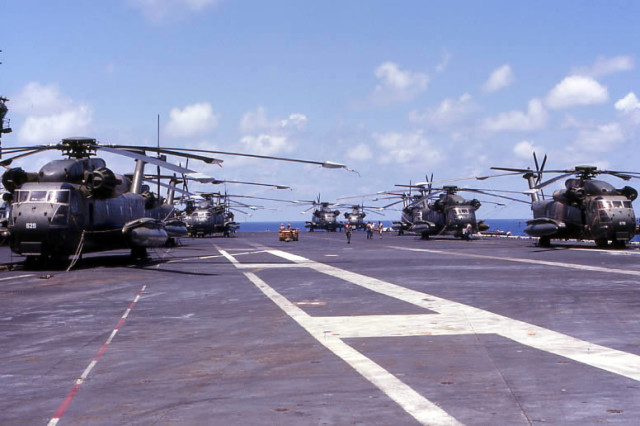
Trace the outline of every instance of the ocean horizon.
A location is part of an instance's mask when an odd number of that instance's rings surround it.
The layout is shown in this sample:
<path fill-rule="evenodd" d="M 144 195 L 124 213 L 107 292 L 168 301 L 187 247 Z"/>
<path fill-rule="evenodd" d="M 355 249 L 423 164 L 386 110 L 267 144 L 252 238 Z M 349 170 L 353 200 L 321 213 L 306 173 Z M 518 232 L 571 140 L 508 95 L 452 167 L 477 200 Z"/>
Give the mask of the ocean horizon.
<path fill-rule="evenodd" d="M 260 221 L 252 222 L 248 221 L 246 222 L 237 222 L 241 225 L 237 232 L 274 232 L 279 231 L 280 225 L 283 224 L 286 226 L 290 224 L 292 228 L 296 228 L 304 230 L 306 221 L 288 221 L 283 222 L 269 221 Z M 519 236 L 527 236 L 524 232 L 527 219 L 493 219 L 483 221 L 490 226 L 489 231 L 498 231 L 511 232 L 512 235 Z M 382 220 L 383 227 L 392 227 L 392 220 Z"/>

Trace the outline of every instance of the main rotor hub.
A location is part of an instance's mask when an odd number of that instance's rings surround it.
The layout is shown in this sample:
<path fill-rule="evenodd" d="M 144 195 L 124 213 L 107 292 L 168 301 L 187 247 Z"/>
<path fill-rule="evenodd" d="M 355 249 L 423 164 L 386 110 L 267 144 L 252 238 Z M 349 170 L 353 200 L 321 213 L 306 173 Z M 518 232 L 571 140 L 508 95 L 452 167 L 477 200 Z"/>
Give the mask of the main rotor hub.
<path fill-rule="evenodd" d="M 88 158 L 95 155 L 97 150 L 96 145 L 97 141 L 95 139 L 83 137 L 75 137 L 71 138 L 66 138 L 61 141 L 60 148 L 64 155 L 66 155 L 70 158 L 80 159 L 83 158 Z"/>
<path fill-rule="evenodd" d="M 576 166 L 575 168 L 575 172 L 577 176 L 583 180 L 588 180 L 594 178 L 598 173 L 599 175 L 598 169 L 596 166 L 592 166 L 584 165 L 582 166 Z"/>

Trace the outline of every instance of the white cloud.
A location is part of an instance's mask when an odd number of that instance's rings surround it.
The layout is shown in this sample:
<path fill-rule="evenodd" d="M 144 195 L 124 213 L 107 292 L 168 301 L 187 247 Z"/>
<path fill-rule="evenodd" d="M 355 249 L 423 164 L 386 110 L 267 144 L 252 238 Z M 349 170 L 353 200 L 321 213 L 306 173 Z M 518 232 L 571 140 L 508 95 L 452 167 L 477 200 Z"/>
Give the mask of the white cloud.
<path fill-rule="evenodd" d="M 609 96 L 607 88 L 592 78 L 579 75 L 573 75 L 565 78 L 550 91 L 546 99 L 546 105 L 552 109 L 560 109 L 569 108 L 575 106 L 581 106 L 597 104 L 606 102 Z"/>
<path fill-rule="evenodd" d="M 404 71 L 399 68 L 398 65 L 392 62 L 385 62 L 376 68 L 375 75 L 379 82 L 372 96 L 373 101 L 377 103 L 389 103 L 407 101 L 412 99 L 427 89 L 429 81 L 427 74 L 409 71 Z"/>
<path fill-rule="evenodd" d="M 43 116 L 30 116 L 26 118 L 19 132 L 19 139 L 29 143 L 52 143 L 66 137 L 82 135 L 87 133 L 90 129 L 90 125 L 92 121 L 92 111 L 90 107 L 83 105 L 76 108 L 61 112 L 62 113 Z"/>
<path fill-rule="evenodd" d="M 139 9 L 147 19 L 156 22 L 161 21 L 167 17 L 203 11 L 207 7 L 221 2 L 221 0 L 129 0 L 129 3 L 135 8 Z"/>
<path fill-rule="evenodd" d="M 441 128 L 449 126 L 463 121 L 477 109 L 470 94 L 465 93 L 457 99 L 449 98 L 443 100 L 437 108 L 433 109 L 429 109 L 423 112 L 414 110 L 409 113 L 409 121 L 416 123 L 426 123 L 431 126 Z"/>
<path fill-rule="evenodd" d="M 394 163 L 399 164 L 406 164 L 411 163 L 419 165 L 422 168 L 434 165 L 443 160 L 443 154 L 437 148 L 433 147 L 424 135 L 420 131 L 408 133 L 398 133 L 392 132 L 381 134 L 376 133 L 371 135 L 382 152 L 378 156 L 378 164 L 385 164 Z"/>
<path fill-rule="evenodd" d="M 449 64 L 451 60 L 452 56 L 449 52 L 445 50 L 443 53 L 443 56 L 440 63 L 436 66 L 436 70 L 437 72 L 441 72 L 445 71 Z"/>
<path fill-rule="evenodd" d="M 176 138 L 185 137 L 192 137 L 204 134 L 218 126 L 219 116 L 214 114 L 211 105 L 205 102 L 186 106 L 184 109 L 173 108 L 170 112 L 170 120 L 166 127 L 167 136 Z"/>
<path fill-rule="evenodd" d="M 593 65 L 587 68 L 580 68 L 575 71 L 575 74 L 578 74 L 595 77 L 601 76 L 617 72 L 628 71 L 635 69 L 634 57 L 630 56 L 623 56 L 621 55 L 609 58 L 601 57 L 597 58 Z"/>
<path fill-rule="evenodd" d="M 542 103 L 539 99 L 533 99 L 529 102 L 527 114 L 520 111 L 513 111 L 502 113 L 495 117 L 485 119 L 482 124 L 482 129 L 494 132 L 507 131 L 528 131 L 543 128 L 546 124 L 548 118 L 548 114 Z"/>
<path fill-rule="evenodd" d="M 257 136 L 245 136 L 240 141 L 243 146 L 243 152 L 260 155 L 271 156 L 282 153 L 292 152 L 295 146 L 289 142 L 285 136 L 277 136 L 266 134 L 261 134 Z"/>
<path fill-rule="evenodd" d="M 514 76 L 510 66 L 511 65 L 505 64 L 492 72 L 487 81 L 483 84 L 482 88 L 484 92 L 490 93 L 495 92 L 504 88 L 510 85 L 514 80 Z"/>
<path fill-rule="evenodd" d="M 530 161 L 532 157 L 534 152 L 540 151 L 540 149 L 532 144 L 531 142 L 527 141 L 522 141 L 518 143 L 513 147 L 513 153 L 518 157 Z"/>
<path fill-rule="evenodd" d="M 58 113 L 62 110 L 73 108 L 73 101 L 62 94 L 57 86 L 53 84 L 49 85 L 42 85 L 37 82 L 31 82 L 26 85 L 19 94 L 12 96 L 11 109 L 14 111 L 26 114 L 40 115 L 48 115 Z"/>
<path fill-rule="evenodd" d="M 604 153 L 609 152 L 617 148 L 620 143 L 624 142 L 625 139 L 621 125 L 618 123 L 608 123 L 610 124 L 599 125 L 593 128 L 581 130 L 573 144 L 574 148 L 579 150 L 581 149 L 590 152 Z"/>
<path fill-rule="evenodd" d="M 363 143 L 355 146 L 347 151 L 346 156 L 348 159 L 356 161 L 364 161 L 369 160 L 373 158 L 373 154 L 371 150 L 368 145 Z"/>
<path fill-rule="evenodd" d="M 250 111 L 244 114 L 240 121 L 240 129 L 242 133 L 265 132 L 300 131 L 305 130 L 308 122 L 307 118 L 304 114 L 298 113 L 292 113 L 285 119 L 268 119 L 265 107 L 259 107 L 254 111 Z"/>
<path fill-rule="evenodd" d="M 629 113 L 640 110 L 640 102 L 634 93 L 630 92 L 623 98 L 619 100 L 615 103 L 615 109 L 621 111 L 625 113 Z"/>
<path fill-rule="evenodd" d="M 305 130 L 307 125 L 308 119 L 304 114 L 294 113 L 295 114 L 290 114 L 288 118 L 280 121 L 280 123 L 283 128 L 291 128 L 300 131 Z"/>
<path fill-rule="evenodd" d="M 18 140 L 29 143 L 50 143 L 66 137 L 86 134 L 90 131 L 93 114 L 92 109 L 89 105 L 75 102 L 61 93 L 56 85 L 43 85 L 33 82 L 26 85 L 20 93 L 12 97 L 12 111 L 26 115 L 23 123 L 18 132 Z"/>
<path fill-rule="evenodd" d="M 306 115 L 299 113 L 291 113 L 286 119 L 269 118 L 265 107 L 258 107 L 256 110 L 245 113 L 242 117 L 239 124 L 240 130 L 244 135 L 241 140 L 242 148 L 245 152 L 249 152 L 261 155 L 272 155 L 291 152 L 295 149 L 296 145 L 291 139 L 301 132 L 305 130 L 308 122 Z"/>

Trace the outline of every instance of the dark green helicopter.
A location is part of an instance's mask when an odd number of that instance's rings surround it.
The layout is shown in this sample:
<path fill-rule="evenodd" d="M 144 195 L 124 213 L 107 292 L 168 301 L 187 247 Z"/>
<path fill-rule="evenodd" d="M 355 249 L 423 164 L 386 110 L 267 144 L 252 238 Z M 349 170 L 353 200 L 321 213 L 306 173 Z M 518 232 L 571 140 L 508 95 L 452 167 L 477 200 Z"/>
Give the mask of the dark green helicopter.
<path fill-rule="evenodd" d="M 608 182 L 595 179 L 597 175 L 607 174 L 626 180 L 639 177 L 640 173 L 602 170 L 594 166 L 578 166 L 568 170 L 543 170 L 547 157 L 545 156 L 540 167 L 534 153 L 535 170 L 497 167 L 491 169 L 511 172 L 502 175 L 521 174 L 528 182 L 533 218 L 528 221 L 524 232 L 531 236 L 539 237 L 539 246 L 549 246 L 552 239 L 565 239 L 592 240 L 600 247 L 606 247 L 611 243 L 615 247 L 623 248 L 636 232 L 636 219 L 632 205 L 638 194 L 634 188 L 627 186 L 617 189 Z M 545 199 L 541 189 L 563 178 L 568 178 L 565 182 L 565 188 L 554 191 L 551 198 Z M 541 183 L 543 173 L 558 173 L 560 175 Z"/>
<path fill-rule="evenodd" d="M 11 209 L 8 226 L 10 248 L 16 253 L 35 259 L 46 260 L 53 257 L 63 258 L 73 254 L 125 248 L 130 248 L 134 258 L 146 258 L 146 249 L 165 245 L 169 240 L 186 232 L 186 227 L 175 220 L 175 209 L 173 205 L 173 191 L 164 199 L 150 192 L 148 186 L 142 184 L 145 164 L 150 163 L 181 173 L 188 173 L 193 171 L 143 154 L 141 149 L 137 152 L 105 146 L 90 138 L 68 138 L 55 145 L 4 149 L 16 155 L 0 162 L 4 167 L 19 158 L 49 150 L 59 150 L 69 158 L 48 162 L 36 173 L 28 173 L 20 168 L 9 169 L 2 175 L 2 182 L 11 195 Z M 131 179 L 113 172 L 102 158 L 94 157 L 98 149 L 136 159 L 136 169 Z M 217 159 L 190 155 L 190 157 L 213 163 L 221 163 Z M 177 152 L 170 152 L 175 155 L 184 155 Z"/>
<path fill-rule="evenodd" d="M 36 173 L 28 173 L 20 168 L 13 168 L 4 173 L 2 180 L 6 190 L 11 194 L 12 204 L 8 227 L 10 248 L 16 253 L 43 261 L 55 257 L 67 257 L 74 254 L 128 248 L 136 259 L 145 257 L 147 248 L 164 246 L 170 237 L 181 234 L 187 228 L 177 220 L 172 199 L 163 200 L 149 191 L 143 184 L 146 163 L 154 164 L 183 175 L 196 174 L 193 170 L 171 164 L 156 158 L 144 155 L 145 151 L 190 158 L 212 164 L 220 164 L 222 160 L 199 155 L 194 152 L 213 153 L 213 151 L 173 148 L 162 148 L 101 144 L 90 138 L 68 138 L 57 144 L 7 148 L 3 151 L 14 156 L 0 162 L 5 168 L 14 160 L 45 151 L 59 150 L 69 158 L 48 162 Z M 131 179 L 110 170 L 103 159 L 95 157 L 97 150 L 126 156 L 136 160 L 136 167 Z M 339 163 L 301 160 L 216 151 L 223 154 L 272 159 L 314 164 L 329 168 L 347 168 Z"/>
<path fill-rule="evenodd" d="M 341 204 L 335 204 L 338 206 L 350 208 L 350 211 L 347 211 L 343 214 L 347 224 L 349 222 L 354 230 L 359 230 L 366 229 L 366 223 L 364 219 L 367 217 L 367 212 L 372 212 L 379 215 L 383 216 L 384 215 L 378 211 L 383 210 L 383 208 L 370 206 L 366 206 L 363 204 L 353 204 L 349 205 Z"/>
<path fill-rule="evenodd" d="M 311 220 L 305 222 L 305 227 L 311 232 L 318 230 L 324 230 L 331 232 L 341 231 L 345 224 L 337 220 L 340 214 L 340 210 L 334 210 L 330 207 L 337 205 L 329 202 L 322 202 L 319 193 L 317 199 L 312 201 L 296 201 L 296 203 L 311 204 L 311 207 L 300 213 L 305 214 L 312 210 L 313 210 Z"/>
<path fill-rule="evenodd" d="M 458 194 L 458 192 L 468 192 L 506 199 L 512 201 L 521 202 L 525 201 L 510 197 L 491 193 L 489 189 L 461 188 L 452 185 L 439 188 L 432 188 L 432 181 L 410 185 L 395 185 L 399 187 L 409 188 L 410 192 L 397 194 L 392 192 L 387 193 L 401 198 L 401 200 L 385 206 L 385 209 L 402 202 L 403 206 L 400 220 L 393 222 L 393 228 L 401 235 L 407 231 L 420 234 L 425 239 L 434 236 L 450 235 L 459 238 L 468 237 L 472 234 L 488 230 L 489 226 L 482 221 L 477 221 L 475 212 L 481 207 L 482 203 L 476 199 L 468 200 Z M 418 194 L 411 195 L 411 189 L 418 189 Z"/>
<path fill-rule="evenodd" d="M 186 206 L 182 217 L 187 226 L 189 236 L 194 237 L 203 237 L 219 233 L 224 237 L 229 237 L 239 229 L 240 225 L 235 219 L 235 212 L 239 212 L 246 215 L 252 215 L 245 210 L 257 210 L 265 207 L 263 206 L 251 205 L 239 201 L 235 198 L 244 198 L 277 201 L 288 201 L 275 199 L 242 195 L 235 195 L 219 192 L 212 192 L 210 193 L 200 193 L 201 200 L 189 199 L 185 202 Z M 257 185 L 272 186 L 267 184 L 259 184 Z M 231 182 L 240 183 L 236 181 L 228 181 Z M 247 182 L 242 182 L 248 184 L 254 184 Z"/>

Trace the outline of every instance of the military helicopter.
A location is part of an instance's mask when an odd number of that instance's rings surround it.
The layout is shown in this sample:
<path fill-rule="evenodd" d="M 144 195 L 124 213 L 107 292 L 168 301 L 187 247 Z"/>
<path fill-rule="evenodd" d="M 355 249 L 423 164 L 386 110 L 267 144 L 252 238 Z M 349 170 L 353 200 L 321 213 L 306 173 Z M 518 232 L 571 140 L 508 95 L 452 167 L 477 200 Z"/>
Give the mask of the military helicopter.
<path fill-rule="evenodd" d="M 144 150 L 189 158 L 219 165 L 223 161 L 195 154 L 196 149 L 185 153 L 176 148 L 156 148 L 99 144 L 95 139 L 79 137 L 63 139 L 59 144 L 4 149 L 13 156 L 0 162 L 5 167 L 18 159 L 48 150 L 60 150 L 68 159 L 54 160 L 44 165 L 38 173 L 28 173 L 20 168 L 13 168 L 4 173 L 1 181 L 12 196 L 12 207 L 9 219 L 9 244 L 13 252 L 26 256 L 28 261 L 37 260 L 46 261 L 54 257 L 67 257 L 72 254 L 128 248 L 134 258 L 145 258 L 147 248 L 165 245 L 172 233 L 176 235 L 187 228 L 175 221 L 175 207 L 152 193 L 142 184 L 145 164 L 151 163 L 184 175 L 195 174 L 195 171 L 144 155 Z M 137 160 L 132 180 L 107 169 L 105 160 L 95 157 L 97 150 L 126 156 Z M 337 163 L 297 160 L 274 157 L 267 158 L 309 163 L 331 168 L 347 168 Z M 231 155 L 266 158 L 249 154 L 225 153 Z"/>
<path fill-rule="evenodd" d="M 632 204 L 638 194 L 634 188 L 627 186 L 617 189 L 608 182 L 594 179 L 597 175 L 606 174 L 626 180 L 639 177 L 640 173 L 602 170 L 594 166 L 583 165 L 567 170 L 554 170 L 544 171 L 546 154 L 540 168 L 534 153 L 536 170 L 498 167 L 491 169 L 511 172 L 502 175 L 521 174 L 527 180 L 530 191 L 533 219 L 528 221 L 524 232 L 531 236 L 539 237 L 539 246 L 549 246 L 551 239 L 564 239 L 593 240 L 598 247 L 607 247 L 610 241 L 614 247 L 623 248 L 636 232 L 636 220 Z M 557 181 L 572 176 L 576 177 L 566 179 L 565 188 L 554 191 L 551 199 L 544 199 L 543 188 Z M 558 173 L 560 175 L 541 183 L 543 173 Z"/>
<path fill-rule="evenodd" d="M 313 209 L 311 221 L 305 222 L 305 227 L 311 232 L 319 229 L 331 232 L 341 231 L 344 226 L 345 225 L 337 220 L 337 219 L 340 214 L 340 210 L 332 210 L 330 207 L 336 205 L 328 202 L 322 202 L 319 194 L 317 200 L 313 201 L 296 201 L 296 203 L 306 203 L 311 204 L 312 207 L 300 213 L 304 214 Z"/>
<path fill-rule="evenodd" d="M 189 236 L 194 237 L 202 237 L 217 233 L 222 233 L 224 237 L 228 237 L 239 228 L 239 224 L 234 221 L 234 214 L 231 210 L 231 202 L 228 196 L 219 192 L 201 193 L 203 200 L 196 204 L 191 200 L 187 201 L 187 206 L 185 210 L 185 221 L 187 225 Z"/>
<path fill-rule="evenodd" d="M 395 185 L 399 187 L 405 187 L 418 190 L 418 194 L 414 195 L 404 193 L 400 194 L 401 200 L 385 206 L 386 209 L 402 201 L 403 205 L 400 221 L 393 222 L 393 228 L 401 235 L 406 231 L 419 233 L 424 240 L 432 236 L 451 235 L 459 238 L 466 237 L 465 232 L 477 233 L 488 230 L 489 226 L 482 221 L 477 221 L 475 213 L 481 206 L 481 202 L 476 199 L 467 200 L 456 193 L 463 191 L 470 192 L 522 202 L 524 201 L 507 196 L 493 194 L 484 189 L 466 188 L 461 188 L 452 185 L 439 188 L 432 188 L 432 181 L 410 185 Z M 466 229 L 468 225 L 472 226 L 470 230 Z"/>
<path fill-rule="evenodd" d="M 335 206 L 341 206 L 350 207 L 351 211 L 344 212 L 344 215 L 346 222 L 351 223 L 352 229 L 357 230 L 366 228 L 366 223 L 364 219 L 367 215 L 367 211 L 375 213 L 384 216 L 377 210 L 383 210 L 380 207 L 364 206 L 364 204 L 346 205 L 342 204 L 338 204 Z"/>
<path fill-rule="evenodd" d="M 182 200 L 184 207 L 181 216 L 187 227 L 189 237 L 203 237 L 218 233 L 222 233 L 224 237 L 228 237 L 238 229 L 240 225 L 235 222 L 233 210 L 249 215 L 250 214 L 239 209 L 244 208 L 256 211 L 259 206 L 244 204 L 234 198 L 248 198 L 277 201 L 287 201 L 268 198 L 237 195 L 231 195 L 227 193 L 215 192 L 199 192 L 198 199 L 193 198 L 194 194 L 188 192 L 187 182 L 192 181 L 217 185 L 222 184 L 237 184 L 268 187 L 279 189 L 292 189 L 288 186 L 275 184 L 219 179 L 207 176 L 201 173 L 183 175 L 182 181 L 184 185 L 182 192 L 188 197 Z M 149 176 L 150 182 L 157 176 Z M 161 178 L 170 178 L 170 176 L 161 176 Z"/>
<path fill-rule="evenodd" d="M 281 200 L 230 194 L 218 192 L 212 192 L 210 193 L 200 193 L 201 201 L 190 199 L 185 201 L 186 206 L 184 210 L 183 219 L 187 226 L 189 236 L 194 237 L 203 237 L 218 233 L 222 233 L 223 237 L 229 237 L 239 229 L 240 224 L 235 221 L 235 216 L 234 211 L 249 215 L 251 214 L 241 209 L 256 210 L 264 206 L 250 205 L 234 199 L 237 198 L 253 198 L 277 201 L 285 201 Z"/>
<path fill-rule="evenodd" d="M 10 248 L 16 253 L 26 256 L 29 261 L 36 259 L 44 261 L 54 257 L 65 258 L 72 254 L 126 248 L 130 248 L 133 258 L 146 258 L 146 249 L 165 245 L 170 239 L 186 232 L 186 227 L 175 221 L 175 209 L 173 205 L 173 190 L 165 200 L 150 192 L 148 186 L 142 184 L 144 165 L 150 163 L 182 173 L 187 173 L 192 171 L 137 152 L 113 149 L 100 145 L 92 138 L 65 138 L 59 144 L 22 148 L 4 149 L 18 155 L 1 161 L 0 165 L 6 166 L 18 158 L 48 150 L 60 150 L 68 159 L 51 161 L 43 166 L 38 173 L 28 173 L 20 168 L 9 169 L 2 175 L 2 182 L 11 195 L 12 204 L 8 227 Z M 104 160 L 95 156 L 98 149 L 104 150 L 136 159 L 137 165 L 132 180 L 107 168 Z M 210 162 L 221 162 L 221 160 L 205 158 Z"/>

